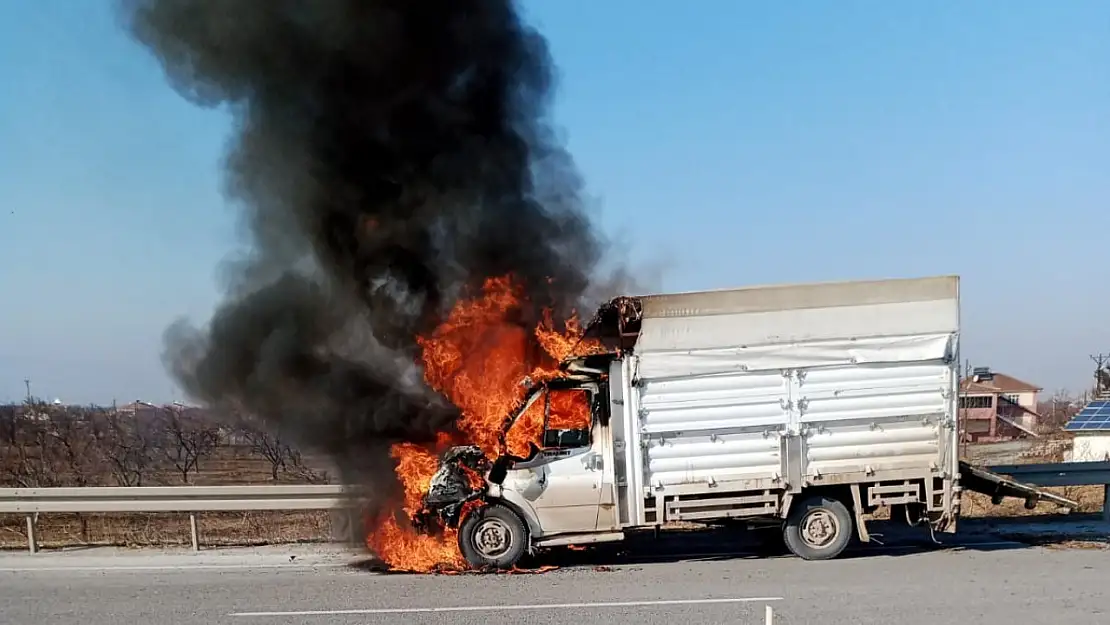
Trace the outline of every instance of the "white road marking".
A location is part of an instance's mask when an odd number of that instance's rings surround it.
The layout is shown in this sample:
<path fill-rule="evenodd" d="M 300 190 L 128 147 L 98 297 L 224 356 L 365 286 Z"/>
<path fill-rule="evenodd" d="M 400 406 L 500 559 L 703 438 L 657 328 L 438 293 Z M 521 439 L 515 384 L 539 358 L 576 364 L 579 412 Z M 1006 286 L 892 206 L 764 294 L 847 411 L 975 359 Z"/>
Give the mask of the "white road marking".
<path fill-rule="evenodd" d="M 647 607 L 689 605 L 732 604 L 777 601 L 782 601 L 783 597 L 746 597 L 737 598 L 670 600 L 612 602 L 582 603 L 501 605 L 436 607 L 324 610 L 287 611 L 245 612 L 231 613 L 230 616 L 243 617 L 273 617 L 401 614 L 509 611 L 525 611 L 571 609 L 590 609 L 632 607 Z"/>

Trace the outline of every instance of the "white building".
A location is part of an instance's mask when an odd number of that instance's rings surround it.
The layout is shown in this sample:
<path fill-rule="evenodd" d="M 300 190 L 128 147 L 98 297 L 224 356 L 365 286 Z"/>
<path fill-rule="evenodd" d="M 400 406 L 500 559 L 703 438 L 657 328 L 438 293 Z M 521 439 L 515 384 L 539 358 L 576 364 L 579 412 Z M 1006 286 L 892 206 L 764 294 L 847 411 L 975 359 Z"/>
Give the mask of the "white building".
<path fill-rule="evenodd" d="M 1078 462 L 1103 461 L 1110 461 L 1110 398 L 1100 397 L 1088 403 L 1063 429 L 1075 435 L 1072 451 L 1067 461 Z"/>

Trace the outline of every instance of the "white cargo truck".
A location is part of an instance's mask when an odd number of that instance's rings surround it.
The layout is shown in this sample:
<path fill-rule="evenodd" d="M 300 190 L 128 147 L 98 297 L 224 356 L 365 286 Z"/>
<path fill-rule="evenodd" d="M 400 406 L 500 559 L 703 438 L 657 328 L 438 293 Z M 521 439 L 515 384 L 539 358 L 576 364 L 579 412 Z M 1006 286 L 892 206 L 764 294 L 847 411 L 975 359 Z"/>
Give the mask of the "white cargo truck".
<path fill-rule="evenodd" d="M 424 525 L 432 518 L 458 529 L 459 548 L 475 567 L 511 567 L 532 548 L 622 540 L 628 533 L 682 521 L 775 524 L 791 553 L 809 560 L 837 557 L 855 536 L 868 542 L 867 522 L 878 508 L 891 508 L 892 517 L 942 532 L 954 532 L 960 507 L 957 406 L 960 321 L 958 277 L 942 277 L 776 286 L 705 292 L 618 298 L 600 310 L 589 331 L 613 348 L 607 353 L 564 362 L 565 377 L 532 388 L 527 400 L 507 423 L 539 401 L 549 407 L 557 393 L 581 393 L 592 408 L 592 426 L 578 431 L 548 431 L 527 458 L 504 457 L 487 466 L 476 449 L 456 448 L 445 459 L 426 501 Z M 1037 497 L 1032 491 L 980 471 L 976 479 L 997 494 Z M 487 475 L 483 488 L 470 488 L 459 464 Z M 464 505 L 479 498 L 484 506 Z"/>

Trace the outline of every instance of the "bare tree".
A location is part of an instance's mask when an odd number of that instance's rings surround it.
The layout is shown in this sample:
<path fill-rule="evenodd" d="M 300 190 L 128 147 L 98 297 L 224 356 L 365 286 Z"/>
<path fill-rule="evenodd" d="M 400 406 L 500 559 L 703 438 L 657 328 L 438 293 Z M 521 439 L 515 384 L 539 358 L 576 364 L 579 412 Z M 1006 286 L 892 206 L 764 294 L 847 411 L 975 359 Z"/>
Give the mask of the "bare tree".
<path fill-rule="evenodd" d="M 149 479 L 157 467 L 158 453 L 162 440 L 156 423 L 152 423 L 138 414 L 113 409 L 104 414 L 103 452 L 108 463 L 113 477 L 119 486 L 142 486 L 145 480 Z"/>
<path fill-rule="evenodd" d="M 44 411 L 48 418 L 42 423 L 46 433 L 47 452 L 59 480 L 67 485 L 82 487 L 98 485 L 104 469 L 103 456 L 100 452 L 99 443 L 99 410 L 95 408 L 57 407 L 48 407 Z"/>
<path fill-rule="evenodd" d="M 0 405 L 0 444 L 7 445 L 15 445 L 17 441 L 18 424 L 20 417 L 20 412 L 18 407 L 13 404 Z"/>
<path fill-rule="evenodd" d="M 287 469 L 292 450 L 290 444 L 277 432 L 272 432 L 252 424 L 243 423 L 239 427 L 239 433 L 247 442 L 253 454 L 263 458 L 270 463 L 271 479 L 277 481 L 281 472 Z"/>
<path fill-rule="evenodd" d="M 1054 392 L 1050 399 L 1038 401 L 1037 411 L 1040 416 L 1040 426 L 1046 433 L 1056 431 L 1063 427 L 1082 407 L 1082 400 L 1066 391 L 1061 389 Z"/>
<path fill-rule="evenodd" d="M 33 400 L 29 400 L 24 404 L 16 408 L 7 420 L 4 433 L 10 444 L 0 445 L 0 469 L 3 473 L 3 482 L 19 487 L 49 487 L 62 485 L 62 476 L 58 471 L 51 453 L 49 428 L 46 423 L 50 416 L 45 412 L 46 404 Z"/>
<path fill-rule="evenodd" d="M 224 407 L 224 420 L 231 428 L 231 437 L 246 443 L 251 455 L 262 458 L 269 463 L 271 481 L 278 481 L 283 474 L 287 475 L 298 481 L 313 483 L 328 483 L 331 478 L 327 471 L 320 471 L 306 465 L 302 454 L 282 430 L 268 427 L 252 415 L 236 406 Z"/>
<path fill-rule="evenodd" d="M 312 484 L 330 483 L 331 479 L 331 474 L 326 470 L 322 470 L 311 467 L 305 463 L 302 453 L 294 448 L 289 448 L 286 463 L 286 471 L 298 480 Z"/>
<path fill-rule="evenodd" d="M 189 474 L 198 472 L 200 460 L 209 457 L 219 442 L 219 427 L 199 412 L 175 408 L 166 408 L 160 421 L 164 432 L 163 456 L 180 474 L 182 483 L 189 483 Z"/>
<path fill-rule="evenodd" d="M 48 435 L 49 452 L 57 475 L 66 485 L 81 487 L 100 485 L 105 477 L 106 464 L 101 446 L 101 432 L 103 409 L 91 406 L 87 408 L 77 407 L 51 407 L 46 411 L 49 417 L 45 424 Z M 83 540 L 88 540 L 88 517 L 78 512 L 77 517 L 80 524 L 80 532 Z"/>
<path fill-rule="evenodd" d="M 0 486 L 14 486 L 18 485 L 16 478 L 21 462 L 17 447 L 20 443 L 20 429 L 22 416 L 18 406 L 11 404 L 0 406 Z"/>

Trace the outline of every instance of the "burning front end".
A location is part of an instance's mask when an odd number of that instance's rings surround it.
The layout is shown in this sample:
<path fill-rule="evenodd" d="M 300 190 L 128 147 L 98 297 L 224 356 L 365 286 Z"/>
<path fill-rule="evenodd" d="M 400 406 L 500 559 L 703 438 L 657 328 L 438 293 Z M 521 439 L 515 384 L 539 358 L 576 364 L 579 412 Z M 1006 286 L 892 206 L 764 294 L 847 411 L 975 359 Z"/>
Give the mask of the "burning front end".
<path fill-rule="evenodd" d="M 612 353 L 571 359 L 563 363 L 557 376 L 539 382 L 525 381 L 528 387 L 522 402 L 505 420 L 497 452 L 493 459 L 477 445 L 451 447 L 443 456 L 417 511 L 412 518 L 413 525 L 420 533 L 438 535 L 457 531 L 460 550 L 471 565 L 483 568 L 513 562 L 533 546 L 531 541 L 544 531 L 538 521 L 543 507 L 549 503 L 543 493 L 565 496 L 565 485 L 561 484 L 553 490 L 548 489 L 559 476 L 551 469 L 562 464 L 588 461 L 592 466 L 598 463 L 590 451 L 599 409 L 608 404 L 602 400 L 608 363 L 616 358 Z"/>
<path fill-rule="evenodd" d="M 492 465 L 482 450 L 475 445 L 450 448 L 445 454 L 436 473 L 432 477 L 429 489 L 422 499 L 422 506 L 412 520 L 414 527 L 424 533 L 438 533 L 445 527 L 456 528 L 468 505 L 481 502 L 487 492 L 487 475 Z"/>

